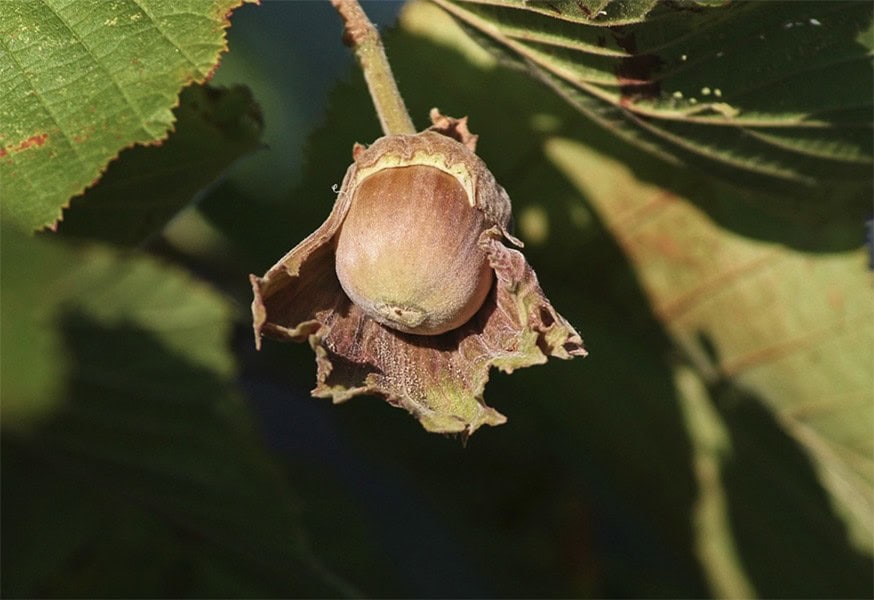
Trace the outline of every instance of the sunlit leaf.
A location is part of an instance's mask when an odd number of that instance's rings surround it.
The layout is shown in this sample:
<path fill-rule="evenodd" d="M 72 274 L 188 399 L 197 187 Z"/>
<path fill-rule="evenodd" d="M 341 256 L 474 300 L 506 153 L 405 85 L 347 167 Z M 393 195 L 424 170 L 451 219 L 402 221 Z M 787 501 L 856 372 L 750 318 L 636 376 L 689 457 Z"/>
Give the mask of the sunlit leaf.
<path fill-rule="evenodd" d="M 161 335 L 161 342 L 193 363 L 229 379 L 233 372 L 233 364 L 224 342 L 229 332 L 231 311 L 228 305 L 205 286 L 180 273 L 163 267 L 153 260 L 128 258 L 98 246 L 66 248 L 54 240 L 33 239 L 10 227 L 4 227 L 2 239 L 3 256 L 2 289 L 4 304 L 11 302 L 17 318 L 28 324 L 28 335 L 14 338 L 3 328 L 3 345 L 10 352 L 3 352 L 3 360 L 16 360 L 17 348 L 27 348 L 32 339 L 54 336 L 53 347 L 62 339 L 59 320 L 70 311 L 81 313 L 109 327 L 125 323 Z M 3 426 L 16 427 L 18 418 L 37 419 L 46 416 L 28 399 L 12 393 L 4 393 Z M 28 379 L 27 371 L 9 369 L 11 376 L 3 378 L 3 385 L 19 386 L 18 381 Z"/>
<path fill-rule="evenodd" d="M 0 175 L 3 180 L 3 215 L 13 217 L 25 228 L 37 228 L 55 223 L 68 200 L 94 182 L 119 150 L 137 143 L 153 143 L 163 139 L 174 122 L 171 110 L 177 103 L 179 90 L 187 84 L 207 80 L 226 46 L 224 36 L 231 10 L 244 0 L 205 2 L 198 0 L 144 0 L 65 2 L 54 0 L 11 0 L 0 3 Z"/>
<path fill-rule="evenodd" d="M 752 240 L 724 230 L 704 212 L 682 199 L 665 195 L 663 190 L 636 180 L 627 167 L 571 140 L 554 139 L 546 151 L 598 211 L 631 260 L 657 316 L 668 331 L 710 381 L 727 381 L 759 395 L 789 434 L 805 447 L 816 463 L 824 486 L 830 491 L 857 544 L 870 551 L 874 521 L 874 475 L 871 392 L 874 387 L 874 305 L 866 251 L 860 250 L 818 255 L 789 250 L 773 242 Z M 723 201 L 714 193 L 710 203 Z"/>

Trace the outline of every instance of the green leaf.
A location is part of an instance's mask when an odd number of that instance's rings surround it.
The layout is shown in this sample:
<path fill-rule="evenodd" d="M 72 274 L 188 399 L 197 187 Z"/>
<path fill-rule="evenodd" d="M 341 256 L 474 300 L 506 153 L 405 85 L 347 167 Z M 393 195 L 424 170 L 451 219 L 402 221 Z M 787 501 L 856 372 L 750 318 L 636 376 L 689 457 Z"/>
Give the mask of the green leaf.
<path fill-rule="evenodd" d="M 666 196 L 663 189 L 638 181 L 625 165 L 592 151 L 579 142 L 555 138 L 546 148 L 553 161 L 591 202 L 629 256 L 657 317 L 710 383 L 725 382 L 759 396 L 783 428 L 806 449 L 814 461 L 823 485 L 831 492 L 836 508 L 846 520 L 854 543 L 870 553 L 874 531 L 874 443 L 870 428 L 874 413 L 869 397 L 874 386 L 874 306 L 866 253 L 863 249 L 818 255 L 789 250 L 779 244 L 740 237 L 720 227 L 708 215 L 684 199 Z M 710 187 L 700 191 L 699 202 L 719 203 L 723 200 Z"/>
<path fill-rule="evenodd" d="M 870 192 L 860 191 L 849 212 L 834 195 L 796 201 L 723 183 L 700 170 L 674 167 L 640 151 L 637 139 L 607 136 L 521 83 L 500 86 L 496 67 L 448 31 L 431 14 L 416 31 L 462 50 L 483 69 L 477 85 L 441 91 L 433 102 L 448 112 L 453 101 L 471 115 L 471 128 L 480 135 L 485 159 L 512 197 L 522 240 L 542 246 L 541 262 L 533 252 L 531 260 L 557 305 L 576 297 L 580 312 L 566 315 L 585 335 L 600 373 L 578 375 L 560 364 L 564 376 L 524 387 L 526 378 L 514 376 L 507 393 L 529 399 L 540 398 L 557 413 L 549 436 L 561 437 L 564 427 L 586 432 L 567 441 L 566 452 L 575 455 L 590 448 L 635 501 L 665 520 L 677 517 L 662 504 L 668 495 L 683 503 L 684 475 L 673 435 L 679 435 L 669 403 L 680 402 L 696 469 L 702 453 L 700 433 L 688 421 L 688 405 L 679 389 L 676 401 L 662 390 L 660 337 L 633 324 L 653 313 L 656 323 L 690 361 L 702 354 L 700 339 L 715 350 L 707 361 L 694 360 L 696 376 L 706 380 L 735 449 L 724 465 L 722 491 L 714 493 L 707 478 L 696 473 L 699 498 L 695 511 L 725 510 L 693 524 L 696 550 L 709 576 L 713 591 L 746 588 L 745 578 L 764 595 L 870 594 L 872 438 L 874 319 L 869 277 L 860 245 L 865 231 L 861 214 L 870 212 Z M 807 131 L 799 145 L 831 156 L 837 127 Z M 708 531 L 714 526 L 731 528 L 708 542 L 732 546 L 738 554 L 707 563 Z M 614 262 L 596 235 L 602 221 L 630 263 Z M 623 281 L 623 271 L 630 266 L 650 305 L 636 304 L 637 284 Z M 556 167 L 578 191 L 568 195 L 549 166 Z M 870 189 L 871 173 L 856 173 L 858 190 Z M 671 305 L 690 311 L 674 321 L 662 308 Z M 461 60 L 434 56 L 434 64 L 451 64 L 454 78 Z M 833 12 L 869 10 L 867 5 L 829 6 Z M 610 114 L 612 106 L 599 101 L 593 108 L 595 116 Z M 490 148 L 489 134 L 516 131 Z M 551 22 L 559 30 L 572 28 L 583 39 L 585 27 Z M 487 110 L 497 97 L 502 102 L 498 117 Z M 779 565 L 769 565 L 766 556 L 781 556 Z M 613 305 L 626 321 L 610 318 Z M 469 90 L 487 89 L 485 101 Z M 704 18 L 708 13 L 691 12 L 687 18 Z M 673 381 L 676 357 L 668 359 Z M 735 362 L 743 357 L 759 358 L 758 362 Z M 602 29 L 609 51 L 611 35 Z M 863 103 L 871 103 L 869 85 Z M 800 169 L 794 157 L 786 165 Z"/>
<path fill-rule="evenodd" d="M 69 363 L 59 335 L 51 326 L 58 304 L 45 294 L 47 281 L 60 280 L 73 262 L 57 262 L 55 249 L 47 244 L 28 243 L 24 235 L 4 222 L 0 244 L 4 265 L 0 273 L 0 348 L 0 370 L 5 374 L 0 380 L 0 415 L 4 429 L 12 427 L 25 427 L 54 408 L 63 393 L 63 382 Z M 41 266 L 39 273 L 30 272 L 30 264 Z"/>
<path fill-rule="evenodd" d="M 30 229 L 54 225 L 67 201 L 93 183 L 121 149 L 138 143 L 147 144 L 163 140 L 173 123 L 172 109 L 177 103 L 179 90 L 188 83 L 205 81 L 216 66 L 220 53 L 226 49 L 224 35 L 230 11 L 244 1 L 152 0 L 113 2 L 61 2 L 57 0 L 11 0 L 0 3 L 0 80 L 3 91 L 0 100 L 0 175 L 4 183 L 3 215 Z"/>
<path fill-rule="evenodd" d="M 217 89 L 196 84 L 182 91 L 179 107 L 174 110 L 177 121 L 174 130 L 161 146 L 137 147 L 124 150 L 116 161 L 112 162 L 98 184 L 72 200 L 71 206 L 65 210 L 63 220 L 58 223 L 58 231 L 65 235 L 98 239 L 128 246 L 139 244 L 157 232 L 237 158 L 257 148 L 263 125 L 259 109 L 247 88 L 240 86 L 228 89 Z"/>
<path fill-rule="evenodd" d="M 235 368 L 228 344 L 233 312 L 227 302 L 189 276 L 149 258 L 115 252 L 101 246 L 78 246 L 26 235 L 4 225 L 2 288 L 3 503 L 17 518 L 3 520 L 3 596 L 120 596 L 237 595 L 241 596 L 332 595 L 347 591 L 310 555 L 301 531 L 294 497 L 253 433 L 248 414 L 234 391 Z M 53 384 L 37 386 L 27 382 L 34 377 L 47 377 Z"/>
<path fill-rule="evenodd" d="M 867 183 L 874 158 L 871 111 L 873 78 L 870 55 L 874 42 L 870 2 L 734 2 L 705 7 L 697 3 L 661 3 L 648 12 L 642 4 L 618 27 L 592 19 L 565 19 L 547 9 L 552 2 L 434 0 L 493 53 L 529 71 L 589 118 L 614 134 L 669 161 L 696 166 L 730 179 L 746 179 L 756 187 L 769 187 L 787 194 L 805 194 L 818 203 L 826 188 L 833 197 L 836 182 Z"/>
<path fill-rule="evenodd" d="M 522 9 L 534 14 L 545 15 L 553 18 L 571 22 L 603 25 L 620 25 L 625 23 L 640 21 L 656 4 L 658 0 L 540 0 L 536 1 L 522 0 L 472 0 L 483 4 L 514 9 Z"/>

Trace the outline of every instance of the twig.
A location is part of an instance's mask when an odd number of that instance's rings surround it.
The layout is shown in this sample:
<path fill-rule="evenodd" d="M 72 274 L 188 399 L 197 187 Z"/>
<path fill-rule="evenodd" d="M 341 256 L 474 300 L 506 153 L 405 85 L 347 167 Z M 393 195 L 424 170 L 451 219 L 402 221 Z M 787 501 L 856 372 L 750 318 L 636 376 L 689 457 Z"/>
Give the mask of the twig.
<path fill-rule="evenodd" d="M 331 0 L 332 4 L 339 13 L 345 24 L 344 42 L 353 49 L 361 67 L 383 131 L 387 135 L 416 133 L 415 128 L 398 89 L 377 30 L 367 17 L 357 0 Z"/>

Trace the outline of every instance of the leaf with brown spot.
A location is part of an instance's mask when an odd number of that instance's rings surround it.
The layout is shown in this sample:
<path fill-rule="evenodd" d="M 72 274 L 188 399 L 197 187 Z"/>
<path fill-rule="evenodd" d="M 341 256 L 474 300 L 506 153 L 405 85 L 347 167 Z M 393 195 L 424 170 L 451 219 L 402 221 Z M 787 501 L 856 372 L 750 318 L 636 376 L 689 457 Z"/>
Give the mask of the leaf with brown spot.
<path fill-rule="evenodd" d="M 165 138 L 174 121 L 171 109 L 178 104 L 178 92 L 186 85 L 207 80 L 217 65 L 220 54 L 226 49 L 225 33 L 231 11 L 247 0 L 220 0 L 212 3 L 199 0 L 144 0 L 120 2 L 60 2 L 56 0 L 17 0 L 0 2 L 0 81 L 4 82 L 0 99 L 0 176 L 3 182 L 2 214 L 31 230 L 55 224 L 68 200 L 95 182 L 120 150 L 138 144 L 152 144 Z"/>

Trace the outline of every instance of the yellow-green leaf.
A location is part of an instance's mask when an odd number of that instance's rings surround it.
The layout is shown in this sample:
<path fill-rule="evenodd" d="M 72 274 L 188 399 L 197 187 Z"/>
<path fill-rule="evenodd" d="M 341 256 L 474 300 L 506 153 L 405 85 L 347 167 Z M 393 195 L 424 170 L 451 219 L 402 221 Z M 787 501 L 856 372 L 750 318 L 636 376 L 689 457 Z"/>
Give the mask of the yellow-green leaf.
<path fill-rule="evenodd" d="M 813 254 L 788 249 L 779 243 L 751 239 L 726 230 L 694 204 L 635 178 L 628 167 L 573 140 L 555 138 L 547 144 L 547 154 L 590 201 L 629 257 L 658 319 L 710 383 L 729 382 L 760 397 L 786 431 L 806 449 L 817 467 L 823 486 L 831 492 L 837 509 L 849 525 L 853 541 L 870 552 L 874 525 L 874 439 L 871 434 L 874 410 L 871 400 L 874 383 L 874 295 L 865 249 Z M 715 200 L 726 189 L 713 185 L 699 187 L 699 194 Z"/>

